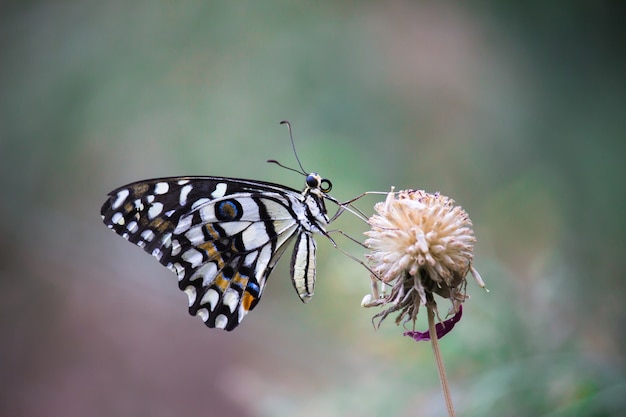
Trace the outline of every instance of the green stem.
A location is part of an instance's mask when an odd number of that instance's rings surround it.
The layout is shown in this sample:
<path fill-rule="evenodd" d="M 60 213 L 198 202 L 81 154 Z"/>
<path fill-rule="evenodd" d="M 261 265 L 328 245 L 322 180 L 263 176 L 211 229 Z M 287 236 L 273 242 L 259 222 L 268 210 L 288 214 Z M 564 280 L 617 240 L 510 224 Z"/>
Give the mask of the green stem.
<path fill-rule="evenodd" d="M 445 370 L 439 346 L 435 324 L 435 315 L 433 309 L 427 306 L 429 329 L 432 346 L 437 366 L 443 393 L 449 417 L 455 417 L 455 413 L 449 388 Z"/>

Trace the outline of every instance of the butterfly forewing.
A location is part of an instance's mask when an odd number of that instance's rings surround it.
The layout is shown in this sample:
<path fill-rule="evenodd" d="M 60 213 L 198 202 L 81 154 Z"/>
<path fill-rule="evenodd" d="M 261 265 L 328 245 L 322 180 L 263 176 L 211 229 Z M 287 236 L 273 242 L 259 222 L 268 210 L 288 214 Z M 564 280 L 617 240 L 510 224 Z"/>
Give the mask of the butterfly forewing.
<path fill-rule="evenodd" d="M 233 330 L 259 301 L 268 276 L 293 236 L 306 236 L 305 245 L 298 244 L 293 257 L 298 269 L 298 280 L 293 282 L 303 302 L 312 295 L 315 274 L 314 265 L 314 242 L 310 233 L 322 230 L 328 219 L 325 213 L 312 213 L 310 207 L 324 207 L 320 197 L 271 183 L 216 177 L 174 177 L 136 182 L 117 189 L 111 192 L 101 211 L 104 223 L 118 234 L 150 253 L 162 264 L 177 273 L 180 289 L 188 295 L 190 314 L 200 316 L 207 326 Z M 299 289 L 297 283 L 306 283 L 305 290 Z"/>

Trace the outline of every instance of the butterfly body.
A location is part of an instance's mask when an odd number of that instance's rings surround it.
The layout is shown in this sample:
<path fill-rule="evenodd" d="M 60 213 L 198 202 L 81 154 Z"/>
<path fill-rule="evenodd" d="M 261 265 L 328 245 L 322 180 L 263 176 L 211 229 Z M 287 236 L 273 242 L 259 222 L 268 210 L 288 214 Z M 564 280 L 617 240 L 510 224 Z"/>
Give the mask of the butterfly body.
<path fill-rule="evenodd" d="M 180 289 L 188 295 L 190 314 L 200 316 L 207 326 L 233 330 L 259 301 L 269 275 L 290 242 L 296 240 L 291 262 L 292 281 L 301 300 L 306 303 L 313 295 L 315 280 L 315 233 L 326 234 L 325 228 L 329 221 L 324 201 L 330 189 L 330 183 L 316 174 L 309 174 L 303 192 L 281 185 L 251 180 L 217 177 L 172 177 L 135 182 L 112 191 L 100 210 L 104 223 L 115 232 L 154 256 L 159 262 L 177 274 Z"/>

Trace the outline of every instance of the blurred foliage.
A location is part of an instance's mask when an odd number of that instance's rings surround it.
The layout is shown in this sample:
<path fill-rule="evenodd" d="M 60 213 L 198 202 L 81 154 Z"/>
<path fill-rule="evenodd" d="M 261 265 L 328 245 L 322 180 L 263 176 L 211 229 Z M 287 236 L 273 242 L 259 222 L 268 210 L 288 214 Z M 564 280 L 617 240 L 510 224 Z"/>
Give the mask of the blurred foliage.
<path fill-rule="evenodd" d="M 208 330 L 185 314 L 185 298 L 168 272 L 100 224 L 99 208 L 108 190 L 140 178 L 189 174 L 246 177 L 300 187 L 301 178 L 264 162 L 268 158 L 295 165 L 287 134 L 278 121 L 291 120 L 302 163 L 334 181 L 333 195 L 343 201 L 367 190 L 421 188 L 450 195 L 471 214 L 478 239 L 476 265 L 492 292 L 483 294 L 471 281 L 464 320 L 441 342 L 459 416 L 619 416 L 626 409 L 624 280 L 625 258 L 626 56 L 623 49 L 623 7 L 609 2 L 480 2 L 476 4 L 398 1 L 384 4 L 373 2 L 97 2 L 16 2 L 4 6 L 0 21 L 0 186 L 0 248 L 4 254 L 0 269 L 2 415 L 143 415 L 374 416 L 443 415 L 444 409 L 430 346 L 412 342 L 389 320 L 376 332 L 369 321 L 374 313 L 357 307 L 370 285 L 366 271 L 319 238 L 318 291 L 312 303 L 303 307 L 291 289 L 285 259 L 273 274 L 263 301 L 233 334 Z M 359 238 L 366 225 L 344 214 L 336 226 Z M 364 249 L 338 237 L 341 246 L 360 257 Z M 377 197 L 366 197 L 357 204 L 368 214 Z"/>

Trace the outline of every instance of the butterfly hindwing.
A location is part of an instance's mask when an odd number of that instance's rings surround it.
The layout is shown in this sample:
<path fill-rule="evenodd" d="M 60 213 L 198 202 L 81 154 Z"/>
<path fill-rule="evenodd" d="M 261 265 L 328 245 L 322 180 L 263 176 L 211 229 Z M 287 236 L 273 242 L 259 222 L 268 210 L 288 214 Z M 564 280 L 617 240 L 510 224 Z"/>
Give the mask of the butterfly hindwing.
<path fill-rule="evenodd" d="M 295 190 L 270 183 L 217 177 L 175 177 L 136 182 L 117 189 L 111 192 L 101 211 L 104 223 L 118 234 L 155 256 L 159 262 L 177 274 L 180 289 L 188 295 L 190 314 L 200 316 L 207 326 L 233 330 L 259 301 L 269 274 L 293 236 L 308 236 L 315 247 L 309 230 L 303 230 L 302 221 L 307 215 L 304 195 Z M 301 258 L 308 261 L 312 257 L 302 252 Z"/>

